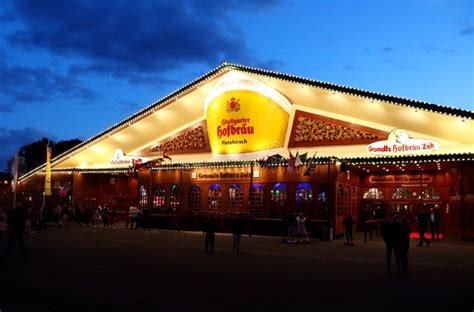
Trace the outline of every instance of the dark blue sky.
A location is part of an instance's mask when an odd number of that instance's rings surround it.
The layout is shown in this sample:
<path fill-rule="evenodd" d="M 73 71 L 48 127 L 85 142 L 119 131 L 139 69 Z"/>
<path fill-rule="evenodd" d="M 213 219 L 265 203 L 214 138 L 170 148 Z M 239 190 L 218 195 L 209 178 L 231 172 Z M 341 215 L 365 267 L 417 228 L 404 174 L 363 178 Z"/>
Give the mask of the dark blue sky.
<path fill-rule="evenodd" d="M 290 0 L 168 1 L 91 1 L 3 0 L 0 8 L 0 129 L 0 170 L 6 168 L 6 160 L 22 145 L 46 136 L 56 141 L 75 138 L 86 139 L 109 127 L 217 66 L 223 61 L 258 67 L 367 90 L 470 110 L 474 110 L 474 0 Z"/>

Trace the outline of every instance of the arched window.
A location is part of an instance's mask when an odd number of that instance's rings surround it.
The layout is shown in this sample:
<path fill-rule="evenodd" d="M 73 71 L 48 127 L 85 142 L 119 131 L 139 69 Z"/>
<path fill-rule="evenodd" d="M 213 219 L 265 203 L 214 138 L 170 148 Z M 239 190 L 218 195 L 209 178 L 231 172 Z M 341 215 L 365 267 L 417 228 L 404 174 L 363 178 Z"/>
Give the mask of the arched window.
<path fill-rule="evenodd" d="M 363 194 L 363 198 L 366 199 L 383 199 L 383 192 L 376 188 L 371 188 Z"/>
<path fill-rule="evenodd" d="M 189 209 L 199 210 L 200 209 L 201 201 L 201 190 L 199 186 L 197 185 L 191 185 L 189 193 L 189 203 L 188 205 Z"/>
<path fill-rule="evenodd" d="M 147 207 L 148 203 L 148 199 L 146 187 L 143 184 L 139 189 L 139 205 L 141 208 L 146 207 Z"/>
<path fill-rule="evenodd" d="M 312 192 L 311 185 L 308 183 L 300 183 L 297 188 L 296 193 L 296 202 L 297 204 L 310 203 L 312 202 Z"/>
<path fill-rule="evenodd" d="M 156 186 L 155 186 L 153 190 L 153 209 L 163 210 L 163 207 L 164 209 L 166 203 L 165 198 L 165 190 L 164 186 L 160 185 Z"/>
<path fill-rule="evenodd" d="M 231 209 L 238 209 L 242 208 L 243 200 L 243 193 L 241 187 L 237 184 L 233 184 L 229 186 L 229 194 L 228 207 Z"/>
<path fill-rule="evenodd" d="M 253 184 L 250 188 L 249 192 L 249 196 L 250 208 L 253 209 L 261 209 L 263 206 L 263 200 L 264 196 L 263 187 L 261 184 Z"/>
<path fill-rule="evenodd" d="M 271 191 L 271 197 L 273 206 L 279 207 L 283 207 L 287 204 L 288 194 L 286 185 L 282 183 L 278 183 L 276 184 L 275 184 Z"/>
<path fill-rule="evenodd" d="M 175 213 L 176 212 L 178 207 L 179 207 L 180 201 L 180 195 L 181 187 L 178 185 L 174 184 L 171 186 L 170 201 L 170 205 L 171 213 Z"/>
<path fill-rule="evenodd" d="M 222 190 L 219 184 L 214 184 L 210 186 L 208 194 L 208 205 L 209 209 L 213 210 L 217 210 L 220 209 L 222 201 Z"/>
<path fill-rule="evenodd" d="M 423 190 L 422 195 L 422 199 L 425 200 L 439 200 L 440 198 L 440 196 L 437 190 L 436 190 L 432 187 L 431 187 Z"/>
<path fill-rule="evenodd" d="M 397 188 L 392 194 L 392 199 L 407 199 L 412 198 L 412 193 L 409 189 L 403 188 Z"/>

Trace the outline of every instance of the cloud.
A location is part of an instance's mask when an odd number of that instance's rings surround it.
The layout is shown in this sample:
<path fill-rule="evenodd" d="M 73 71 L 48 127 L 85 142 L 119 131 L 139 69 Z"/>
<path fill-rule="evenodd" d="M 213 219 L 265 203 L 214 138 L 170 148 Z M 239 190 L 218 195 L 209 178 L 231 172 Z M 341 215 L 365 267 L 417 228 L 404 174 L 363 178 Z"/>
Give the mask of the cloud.
<path fill-rule="evenodd" d="M 393 52 L 394 50 L 394 48 L 389 46 L 385 46 L 387 47 L 384 47 L 379 51 L 383 53 Z"/>
<path fill-rule="evenodd" d="M 62 74 L 51 71 L 51 69 L 44 67 L 31 67 L 14 65 L 10 66 L 5 62 L 0 62 L 0 84 L 3 88 L 0 88 L 0 96 L 6 101 L 10 102 L 10 104 L 3 103 L 0 107 L 0 112 L 9 112 L 8 107 L 20 103 L 42 102 L 62 98 L 71 98 L 87 100 L 97 99 L 98 95 L 92 90 L 83 86 L 74 75 Z"/>
<path fill-rule="evenodd" d="M 12 106 L 5 103 L 0 103 L 0 113 L 9 113 L 13 112 L 13 110 Z"/>
<path fill-rule="evenodd" d="M 60 2 L 50 1 L 20 0 L 15 2 L 15 11 L 22 21 L 23 27 L 10 33 L 6 38 L 9 43 L 25 49 L 41 48 L 53 54 L 68 58 L 79 58 L 85 63 L 80 66 L 80 71 L 102 74 L 106 73 L 119 78 L 127 78 L 133 81 L 142 81 L 149 76 L 154 77 L 159 73 L 177 69 L 190 64 L 203 64 L 214 67 L 223 60 L 239 63 L 259 62 L 246 45 L 237 21 L 231 13 L 240 10 L 261 10 L 277 5 L 279 1 L 271 0 L 263 1 L 239 0 L 223 1 L 179 1 L 174 4 L 170 1 L 95 1 L 89 2 L 74 0 Z"/>
<path fill-rule="evenodd" d="M 55 137 L 39 129 L 32 127 L 28 127 L 21 129 L 8 129 L 0 126 L 0 146 L 3 146 L 0 150 L 0 171 L 3 171 L 7 169 L 7 163 L 10 158 L 14 156 L 17 150 L 22 146 L 26 144 L 31 143 L 44 137 L 47 137 L 55 141 Z"/>
<path fill-rule="evenodd" d="M 467 27 L 459 31 L 459 34 L 462 35 L 470 35 L 474 34 L 474 27 L 470 26 L 472 27 Z"/>

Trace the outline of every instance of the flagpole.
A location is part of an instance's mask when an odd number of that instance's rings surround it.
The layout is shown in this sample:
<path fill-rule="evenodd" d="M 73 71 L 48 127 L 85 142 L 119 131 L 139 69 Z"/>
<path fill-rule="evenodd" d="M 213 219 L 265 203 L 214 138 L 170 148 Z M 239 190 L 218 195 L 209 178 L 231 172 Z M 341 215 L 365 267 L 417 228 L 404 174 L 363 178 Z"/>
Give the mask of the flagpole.
<path fill-rule="evenodd" d="M 19 158 L 19 154 L 18 149 L 13 163 L 12 169 L 11 167 L 11 172 L 13 176 L 13 189 L 14 193 L 13 206 L 14 208 L 16 206 L 17 196 L 18 178 L 18 168 Z"/>
<path fill-rule="evenodd" d="M 15 188 L 14 192 L 14 196 L 13 207 L 16 207 L 17 191 L 17 179 L 14 179 Z"/>

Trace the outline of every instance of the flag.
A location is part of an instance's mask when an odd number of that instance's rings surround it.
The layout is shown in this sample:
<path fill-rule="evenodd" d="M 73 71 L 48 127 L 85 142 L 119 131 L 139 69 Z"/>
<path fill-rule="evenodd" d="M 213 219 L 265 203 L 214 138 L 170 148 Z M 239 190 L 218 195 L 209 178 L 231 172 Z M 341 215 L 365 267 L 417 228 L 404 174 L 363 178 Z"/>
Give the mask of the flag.
<path fill-rule="evenodd" d="M 172 161 L 172 159 L 167 153 L 167 151 L 164 151 L 162 157 L 164 159 L 169 159 L 167 160 Z"/>
<path fill-rule="evenodd" d="M 267 157 L 267 158 L 259 160 L 260 167 L 265 167 L 269 166 L 274 163 L 281 163 L 285 158 L 279 154 L 275 154 L 273 155 Z"/>
<path fill-rule="evenodd" d="M 298 167 L 302 165 L 306 164 L 307 160 L 307 152 L 301 155 L 300 156 L 298 152 L 297 153 L 295 162 L 295 166 Z"/>
<path fill-rule="evenodd" d="M 15 192 L 16 190 L 18 178 L 18 171 L 19 159 L 19 155 L 17 151 L 11 168 L 11 172 L 13 179 L 11 183 L 12 191 Z"/>
<path fill-rule="evenodd" d="M 314 157 L 309 158 L 307 162 L 307 166 L 305 172 L 304 171 L 304 176 L 308 176 L 312 173 L 316 171 L 316 151 L 313 156 Z"/>
<path fill-rule="evenodd" d="M 51 184 L 51 159 L 52 149 L 48 144 L 46 147 L 46 171 L 44 189 L 44 195 L 46 196 L 50 196 L 52 195 Z"/>
<path fill-rule="evenodd" d="M 288 162 L 287 172 L 291 173 L 295 168 L 295 163 L 296 159 L 295 155 L 294 157 L 290 150 L 287 151 L 289 151 L 289 155 Z"/>

